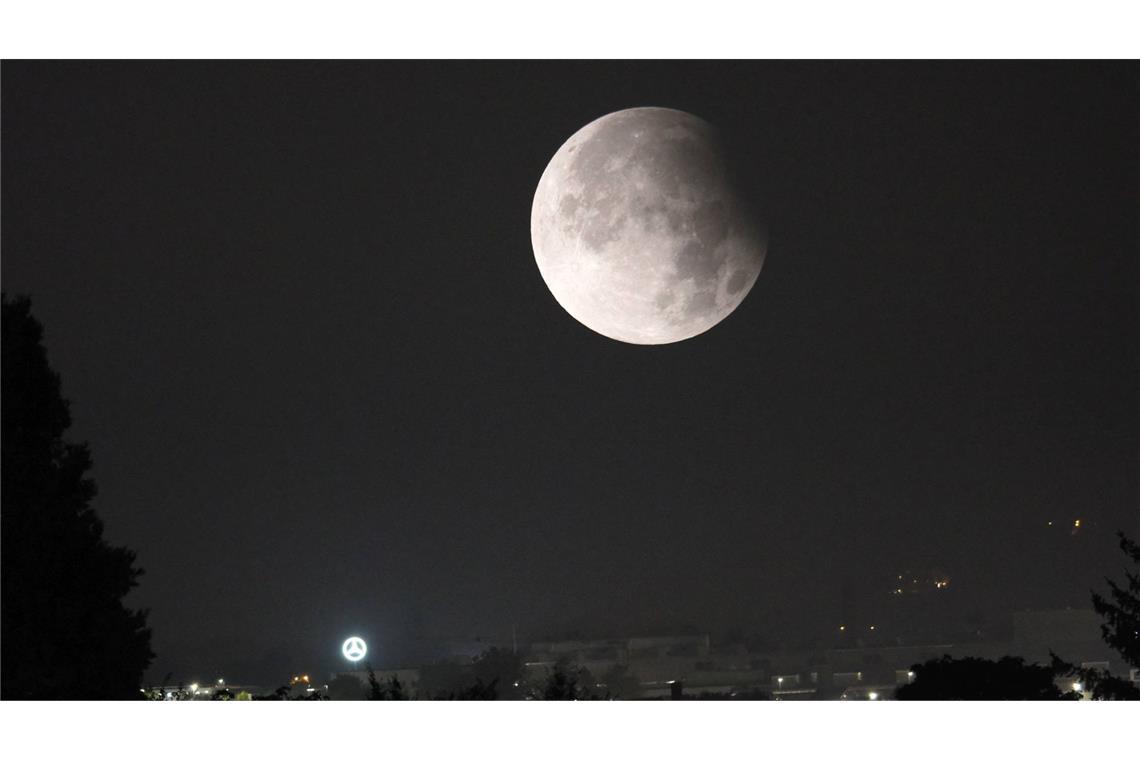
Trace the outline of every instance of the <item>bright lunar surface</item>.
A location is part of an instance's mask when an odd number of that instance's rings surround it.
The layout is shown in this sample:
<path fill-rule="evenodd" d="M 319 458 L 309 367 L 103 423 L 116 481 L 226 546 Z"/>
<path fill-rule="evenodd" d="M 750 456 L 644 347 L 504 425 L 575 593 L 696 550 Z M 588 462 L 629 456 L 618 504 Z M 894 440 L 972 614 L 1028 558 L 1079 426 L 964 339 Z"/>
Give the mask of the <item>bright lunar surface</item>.
<path fill-rule="evenodd" d="M 555 153 L 539 181 L 532 207 L 531 236 L 538 269 L 558 303 L 584 326 L 613 339 L 634 344 L 665 344 L 687 339 L 710 329 L 733 311 L 753 287 L 764 261 L 767 243 L 758 222 L 750 217 L 730 184 L 716 129 L 693 114 L 666 108 L 633 108 L 605 115 L 580 129 Z"/>

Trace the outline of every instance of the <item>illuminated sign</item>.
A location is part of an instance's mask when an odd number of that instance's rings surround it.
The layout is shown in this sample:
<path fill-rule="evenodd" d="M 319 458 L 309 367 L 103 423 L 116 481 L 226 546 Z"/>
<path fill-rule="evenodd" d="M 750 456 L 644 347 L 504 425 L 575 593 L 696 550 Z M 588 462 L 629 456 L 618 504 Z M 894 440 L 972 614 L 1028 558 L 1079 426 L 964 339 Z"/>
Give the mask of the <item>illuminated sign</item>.
<path fill-rule="evenodd" d="M 367 647 L 364 641 L 359 637 L 354 636 L 345 640 L 342 645 L 342 653 L 345 658 L 352 662 L 357 662 L 364 658 L 367 651 Z"/>

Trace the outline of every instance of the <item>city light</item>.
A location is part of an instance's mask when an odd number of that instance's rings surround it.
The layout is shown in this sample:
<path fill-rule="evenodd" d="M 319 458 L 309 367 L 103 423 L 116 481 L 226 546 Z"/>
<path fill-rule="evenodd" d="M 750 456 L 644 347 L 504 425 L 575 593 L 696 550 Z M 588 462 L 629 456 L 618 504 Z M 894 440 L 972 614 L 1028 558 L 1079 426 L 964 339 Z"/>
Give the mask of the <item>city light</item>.
<path fill-rule="evenodd" d="M 196 693 L 199 689 L 199 684 L 197 683 L 192 683 L 189 688 L 192 693 Z"/>
<path fill-rule="evenodd" d="M 1083 684 L 1080 682 L 1073 682 L 1072 687 L 1073 691 L 1079 692 L 1083 691 Z"/>
<path fill-rule="evenodd" d="M 842 632 L 846 630 L 846 626 L 841 624 L 838 629 Z"/>
<path fill-rule="evenodd" d="M 873 691 L 868 693 L 868 696 L 869 700 L 873 701 L 877 701 L 879 697 L 879 693 Z"/>
<path fill-rule="evenodd" d="M 1074 528 L 1080 528 L 1081 526 L 1081 521 L 1080 519 L 1076 519 L 1075 521 L 1074 519 Z"/>

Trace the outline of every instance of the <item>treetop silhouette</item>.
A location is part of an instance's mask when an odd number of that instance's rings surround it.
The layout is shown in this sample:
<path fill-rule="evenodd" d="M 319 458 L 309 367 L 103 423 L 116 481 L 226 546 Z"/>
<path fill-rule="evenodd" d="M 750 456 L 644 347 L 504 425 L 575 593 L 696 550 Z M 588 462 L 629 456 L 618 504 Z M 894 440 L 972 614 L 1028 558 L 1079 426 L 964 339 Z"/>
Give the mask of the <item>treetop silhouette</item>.
<path fill-rule="evenodd" d="M 122 601 L 142 574 L 130 549 L 110 546 L 103 538 L 103 523 L 90 504 L 97 490 L 88 473 L 93 463 L 86 443 L 72 443 L 62 437 L 71 424 L 68 402 L 61 396 L 59 376 L 48 363 L 41 324 L 32 316 L 30 300 L 2 295 L 2 516 L 0 556 L 2 583 L 2 670 L 0 674 L 0 695 L 5 699 L 140 699 L 141 679 L 153 656 L 145 611 L 127 610 Z"/>

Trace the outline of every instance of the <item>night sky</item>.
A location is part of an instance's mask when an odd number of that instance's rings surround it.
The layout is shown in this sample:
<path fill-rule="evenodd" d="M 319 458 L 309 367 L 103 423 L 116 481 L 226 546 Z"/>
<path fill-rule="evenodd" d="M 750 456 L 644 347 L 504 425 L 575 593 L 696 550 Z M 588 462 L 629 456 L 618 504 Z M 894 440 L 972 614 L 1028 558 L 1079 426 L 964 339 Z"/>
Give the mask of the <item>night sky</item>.
<path fill-rule="evenodd" d="M 8 294 L 29 294 L 74 416 L 70 438 L 90 441 L 108 539 L 135 549 L 145 574 L 127 602 L 150 609 L 157 659 L 150 673 L 279 684 L 294 670 L 337 668 L 339 641 L 355 632 L 368 638 L 377 666 L 417 661 L 453 637 L 532 638 L 683 630 L 757 632 L 790 646 L 827 637 L 849 607 L 868 609 L 903 571 L 947 573 L 963 615 L 998 616 L 1009 609 L 1088 605 L 1088 591 L 1121 568 L 1113 531 L 1140 531 L 1140 229 L 1140 80 L 1136 63 L 145 63 L 6 63 L 2 72 L 2 285 Z M 720 127 L 769 227 L 769 255 L 756 286 L 738 310 L 709 332 L 678 344 L 639 347 L 608 340 L 577 323 L 552 298 L 535 266 L 529 235 L 531 198 L 548 159 L 577 128 L 610 111 L 652 104 L 690 111 Z"/>

